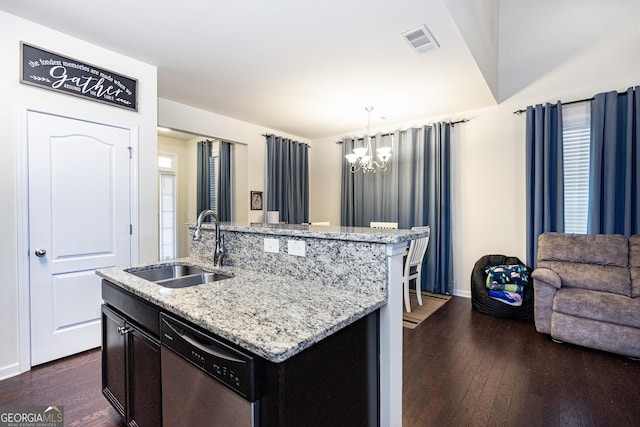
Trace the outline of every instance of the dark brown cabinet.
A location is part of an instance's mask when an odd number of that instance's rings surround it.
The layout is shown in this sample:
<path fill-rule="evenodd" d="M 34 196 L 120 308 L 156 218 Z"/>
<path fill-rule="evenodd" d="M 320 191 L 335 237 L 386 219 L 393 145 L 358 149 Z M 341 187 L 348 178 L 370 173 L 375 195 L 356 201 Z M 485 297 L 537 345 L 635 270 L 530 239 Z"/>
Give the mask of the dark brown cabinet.
<path fill-rule="evenodd" d="M 103 305 L 102 310 L 102 390 L 103 394 L 124 419 L 126 416 L 125 408 L 126 400 L 126 335 L 120 333 L 126 326 L 125 320 L 107 307 Z"/>
<path fill-rule="evenodd" d="M 162 422 L 161 390 L 160 347 L 159 342 L 133 327 L 128 333 L 128 357 L 129 365 L 127 371 L 129 375 L 128 385 L 129 389 L 129 410 L 128 421 L 129 425 L 144 426 L 160 426 Z"/>
<path fill-rule="evenodd" d="M 127 425 L 133 427 L 158 426 L 162 425 L 160 353 L 160 344 L 157 338 L 146 332 L 123 314 L 118 312 L 106 305 L 102 306 L 102 331 L 103 335 L 102 364 L 103 394 L 120 414 Z"/>

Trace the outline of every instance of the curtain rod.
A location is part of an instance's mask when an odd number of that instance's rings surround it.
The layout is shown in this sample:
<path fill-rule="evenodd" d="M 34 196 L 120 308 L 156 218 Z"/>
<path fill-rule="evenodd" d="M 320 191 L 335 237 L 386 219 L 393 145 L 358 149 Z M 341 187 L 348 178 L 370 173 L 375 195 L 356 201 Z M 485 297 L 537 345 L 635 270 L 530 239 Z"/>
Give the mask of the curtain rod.
<path fill-rule="evenodd" d="M 464 123 L 465 123 L 471 120 L 466 118 L 457 121 L 449 122 L 450 125 L 454 126 L 455 124 Z"/>
<path fill-rule="evenodd" d="M 261 134 L 261 136 L 266 137 L 275 136 L 273 137 L 279 138 L 288 139 L 295 143 L 306 145 L 308 148 L 312 148 L 309 144 L 305 142 L 301 142 L 293 140 L 290 138 L 288 138 L 280 136 L 273 134 Z"/>
<path fill-rule="evenodd" d="M 592 101 L 595 99 L 595 96 L 593 97 L 583 99 L 570 101 L 566 102 L 562 102 L 560 101 L 562 105 L 569 105 L 583 102 Z M 520 109 L 515 111 L 514 110 L 513 114 L 521 115 L 522 113 L 526 112 L 526 109 Z M 617 92 L 618 95 L 624 95 L 624 94 L 628 93 L 628 89 L 626 90 Z"/>
<path fill-rule="evenodd" d="M 563 105 L 568 105 L 585 102 L 590 101 L 592 101 L 596 98 L 592 97 L 591 98 L 587 98 L 583 99 L 570 101 L 566 102 L 560 102 L 562 106 Z M 515 111 L 512 113 L 514 114 L 520 115 L 526 112 L 526 109 L 520 109 Z"/>
<path fill-rule="evenodd" d="M 471 120 L 471 119 L 466 118 L 457 121 L 443 122 L 449 124 L 453 127 L 456 124 L 465 123 Z M 380 136 L 382 137 L 391 135 L 391 134 L 395 132 L 388 132 L 390 133 L 381 134 Z M 342 144 L 343 142 L 344 141 L 340 140 L 335 143 L 337 144 Z M 426 125 L 426 127 L 430 127 L 433 125 Z M 356 139 L 362 139 L 360 138 L 353 138 Z"/>

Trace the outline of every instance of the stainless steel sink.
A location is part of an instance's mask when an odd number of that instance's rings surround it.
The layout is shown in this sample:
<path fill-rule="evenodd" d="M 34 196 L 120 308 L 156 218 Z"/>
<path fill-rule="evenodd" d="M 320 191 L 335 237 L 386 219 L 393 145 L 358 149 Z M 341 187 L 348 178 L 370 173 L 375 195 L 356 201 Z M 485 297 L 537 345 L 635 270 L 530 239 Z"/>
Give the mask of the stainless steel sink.
<path fill-rule="evenodd" d="M 153 267 L 141 269 L 130 269 L 125 271 L 136 276 L 156 283 L 161 286 L 169 288 L 183 288 L 221 280 L 232 277 L 227 275 L 219 273 L 207 271 L 199 267 L 189 265 L 179 264 L 177 265 L 170 265 Z"/>
<path fill-rule="evenodd" d="M 166 266 L 152 267 L 151 268 L 139 270 L 124 270 L 131 274 L 147 280 L 156 282 L 157 281 L 197 274 L 203 274 L 205 271 L 201 268 L 188 265 L 170 265 Z"/>
<path fill-rule="evenodd" d="M 190 275 L 177 278 L 159 281 L 155 281 L 158 285 L 169 288 L 181 288 L 193 286 L 222 280 L 232 277 L 224 274 L 206 272 L 206 273 Z"/>

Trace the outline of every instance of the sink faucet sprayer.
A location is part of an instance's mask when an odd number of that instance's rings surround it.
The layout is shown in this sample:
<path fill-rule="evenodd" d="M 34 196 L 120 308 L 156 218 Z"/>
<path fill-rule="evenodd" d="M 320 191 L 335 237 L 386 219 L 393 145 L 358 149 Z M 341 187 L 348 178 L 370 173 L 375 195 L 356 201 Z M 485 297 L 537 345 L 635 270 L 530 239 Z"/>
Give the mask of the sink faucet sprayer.
<path fill-rule="evenodd" d="M 215 266 L 218 267 L 222 266 L 225 254 L 224 241 L 224 236 L 221 236 L 220 231 L 220 227 L 219 220 L 217 215 L 214 211 L 210 210 L 203 210 L 199 215 L 197 220 L 197 224 L 194 232 L 193 239 L 195 241 L 200 241 L 201 237 L 201 230 L 202 224 L 204 220 L 207 216 L 213 216 L 215 224 L 215 242 L 216 244 L 214 258 Z"/>

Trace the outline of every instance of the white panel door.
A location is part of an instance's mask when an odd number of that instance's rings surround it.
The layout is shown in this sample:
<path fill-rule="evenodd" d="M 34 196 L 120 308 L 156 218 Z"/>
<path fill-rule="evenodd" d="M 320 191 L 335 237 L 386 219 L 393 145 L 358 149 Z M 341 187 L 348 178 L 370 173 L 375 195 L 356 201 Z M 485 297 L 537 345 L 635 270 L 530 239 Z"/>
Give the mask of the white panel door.
<path fill-rule="evenodd" d="M 130 204 L 130 129 L 31 111 L 28 115 L 30 287 L 31 333 L 31 366 L 100 346 L 101 340 L 100 318 L 101 282 L 94 270 L 100 268 L 131 263 Z"/>

